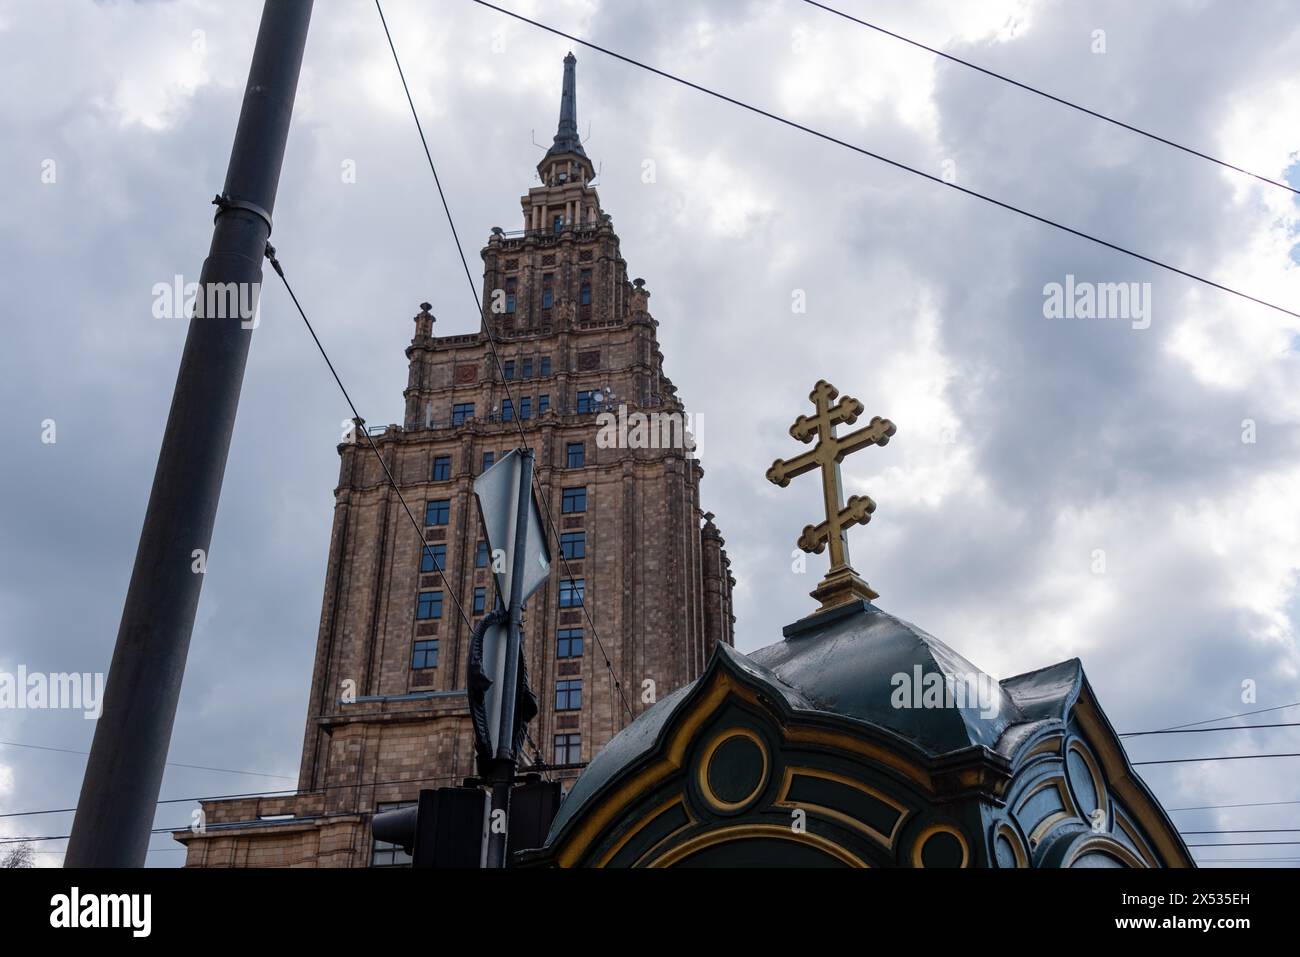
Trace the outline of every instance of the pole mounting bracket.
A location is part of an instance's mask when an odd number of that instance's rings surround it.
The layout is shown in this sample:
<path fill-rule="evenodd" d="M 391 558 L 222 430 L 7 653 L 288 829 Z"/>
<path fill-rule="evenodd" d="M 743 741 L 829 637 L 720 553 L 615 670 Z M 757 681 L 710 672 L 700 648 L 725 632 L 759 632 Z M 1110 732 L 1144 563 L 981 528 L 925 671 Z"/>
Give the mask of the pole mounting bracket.
<path fill-rule="evenodd" d="M 259 217 L 265 222 L 268 228 L 268 238 L 273 228 L 271 214 L 262 207 L 249 201 L 232 198 L 224 192 L 215 196 L 211 203 L 219 208 L 214 217 L 214 222 L 226 211 L 232 209 L 240 209 L 250 212 Z"/>

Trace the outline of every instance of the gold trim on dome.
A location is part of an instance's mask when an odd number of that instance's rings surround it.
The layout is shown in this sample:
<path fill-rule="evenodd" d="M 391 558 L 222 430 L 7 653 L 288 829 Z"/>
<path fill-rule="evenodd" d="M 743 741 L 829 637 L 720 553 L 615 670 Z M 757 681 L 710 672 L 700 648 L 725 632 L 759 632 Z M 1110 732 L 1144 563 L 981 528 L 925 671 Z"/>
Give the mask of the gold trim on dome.
<path fill-rule="evenodd" d="M 618 813 L 638 796 L 682 767 L 684 763 L 686 750 L 694 734 L 728 693 L 732 692 L 742 699 L 758 705 L 757 697 L 746 689 L 736 684 L 729 675 L 719 674 L 718 678 L 693 710 L 687 713 L 681 724 L 669 740 L 662 759 L 644 771 L 628 779 L 618 789 L 591 808 L 557 857 L 557 863 L 562 867 L 573 867 L 588 847 Z"/>
<path fill-rule="evenodd" d="M 698 851 L 717 844 L 758 837 L 765 837 L 814 847 L 852 867 L 869 868 L 867 863 L 846 849 L 818 835 L 808 832 L 795 832 L 788 826 L 769 824 L 742 824 L 713 830 L 700 834 L 671 849 L 646 865 L 653 868 L 669 867 Z"/>
<path fill-rule="evenodd" d="M 1002 821 L 994 829 L 993 857 L 996 862 L 997 839 L 1001 837 L 1006 839 L 1011 846 L 1016 860 L 1015 868 L 1029 868 L 1028 850 L 1024 844 L 1024 840 L 1017 829 L 1006 821 Z"/>
<path fill-rule="evenodd" d="M 600 857 L 595 866 L 604 867 L 613 859 L 626 844 L 663 814 L 680 804 L 687 819 L 686 824 L 664 836 L 659 843 L 670 838 L 696 823 L 685 803 L 683 795 L 677 794 L 641 818 L 639 822 L 625 834 L 607 851 Z"/>
<path fill-rule="evenodd" d="M 1019 821 L 1025 807 L 1034 796 L 1050 788 L 1055 788 L 1062 804 L 1062 809 L 1048 813 L 1034 824 L 1033 828 L 1028 834 L 1029 845 L 1031 849 L 1036 847 L 1051 829 L 1062 822 L 1074 818 L 1081 818 L 1063 774 L 1059 776 L 1053 775 L 1039 782 L 1022 796 L 1017 805 L 1015 813 Z M 1025 827 L 1025 822 L 1020 820 L 1021 828 Z"/>
<path fill-rule="evenodd" d="M 1095 835 L 1087 838 L 1071 850 L 1068 856 L 1062 863 L 1062 868 L 1072 867 L 1074 862 L 1083 855 L 1090 852 L 1098 852 L 1108 854 L 1119 859 L 1129 867 L 1137 869 L 1146 869 L 1144 862 L 1127 847 L 1108 835 Z"/>
<path fill-rule="evenodd" d="M 711 740 L 704 750 L 698 764 L 697 773 L 697 783 L 706 801 L 716 810 L 723 812 L 733 812 L 739 810 L 752 803 L 760 796 L 767 784 L 770 768 L 768 750 L 765 743 L 758 734 L 748 728 L 734 727 L 720 733 Z M 708 780 L 708 769 L 715 752 L 724 742 L 739 737 L 744 738 L 753 742 L 758 748 L 762 758 L 762 768 L 757 785 L 741 800 L 734 802 L 727 802 L 714 792 Z"/>
<path fill-rule="evenodd" d="M 887 795 L 869 786 L 837 773 L 808 767 L 788 767 L 774 806 L 801 809 L 805 808 L 816 809 L 818 813 L 839 821 L 859 831 L 892 851 L 901 828 L 911 813 L 910 809 Z M 854 788 L 896 809 L 900 814 L 890 833 L 886 835 L 856 818 L 838 810 L 806 801 L 796 802 L 788 799 L 795 774 L 825 779 Z"/>
<path fill-rule="evenodd" d="M 1093 784 L 1097 802 L 1097 808 L 1107 812 L 1107 831 L 1111 823 L 1108 809 L 1109 799 L 1107 785 L 1095 758 L 1083 740 L 1076 737 L 1069 744 L 1066 749 L 1064 762 L 1067 780 L 1070 774 L 1068 759 L 1070 751 L 1078 753 L 1086 765 Z M 1080 817 L 1091 822 L 1090 813 L 1081 813 Z M 1080 812 L 1085 810 L 1080 806 Z"/>
<path fill-rule="evenodd" d="M 559 867 L 575 867 L 593 843 L 616 816 L 639 797 L 684 767 L 686 753 L 696 733 L 730 693 L 766 714 L 771 714 L 772 708 L 748 688 L 741 685 L 727 672 L 718 672 L 710 685 L 691 710 L 683 713 L 680 724 L 667 741 L 660 760 L 627 780 L 611 793 L 594 801 L 584 812 L 572 835 L 557 849 L 556 862 Z M 880 746 L 840 732 L 805 728 L 782 729 L 783 743 L 818 746 L 865 758 L 912 781 L 929 794 L 935 793 L 931 777 L 925 770 Z"/>
<path fill-rule="evenodd" d="M 962 832 L 953 826 L 946 824 L 931 824 L 921 831 L 914 842 L 911 855 L 912 866 L 916 868 L 924 868 L 921 855 L 924 847 L 928 840 L 937 833 L 949 833 L 956 837 L 962 850 L 962 859 L 959 869 L 968 867 L 970 859 L 970 850 L 968 842 Z"/>
<path fill-rule="evenodd" d="M 1049 737 L 1033 745 L 1018 761 L 1022 765 L 1038 755 L 1043 754 L 1060 755 L 1060 746 L 1065 736 L 1062 732 L 1055 732 Z"/>
<path fill-rule="evenodd" d="M 1148 868 L 1159 868 L 1159 863 L 1154 857 L 1146 841 L 1138 832 L 1133 823 L 1129 819 L 1127 813 L 1117 809 L 1115 816 L 1117 825 L 1133 843 Z"/>
<path fill-rule="evenodd" d="M 784 740 L 793 743 L 820 745 L 845 751 L 867 758 L 910 779 L 931 795 L 934 791 L 932 778 L 924 769 L 904 759 L 895 753 L 872 743 L 840 732 L 809 728 L 791 728 L 784 734 Z"/>
<path fill-rule="evenodd" d="M 1079 695 L 1072 712 L 1107 776 L 1112 794 L 1118 797 L 1125 810 L 1135 818 L 1161 856 L 1165 867 L 1186 867 L 1195 866 L 1190 854 L 1181 844 L 1172 825 L 1159 807 L 1140 785 L 1130 769 L 1122 748 L 1114 738 L 1114 733 L 1106 724 L 1095 701 L 1086 692 Z"/>

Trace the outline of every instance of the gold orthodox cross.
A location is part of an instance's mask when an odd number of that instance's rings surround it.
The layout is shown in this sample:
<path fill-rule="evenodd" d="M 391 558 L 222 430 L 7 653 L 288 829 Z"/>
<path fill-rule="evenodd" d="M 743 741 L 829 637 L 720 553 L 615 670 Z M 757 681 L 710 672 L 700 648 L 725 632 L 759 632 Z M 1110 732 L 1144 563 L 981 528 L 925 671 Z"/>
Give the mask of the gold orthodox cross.
<path fill-rule="evenodd" d="M 822 603 L 819 612 L 859 598 L 870 600 L 879 596 L 850 566 L 846 531 L 854 525 L 868 523 L 877 505 L 870 497 L 854 495 L 844 503 L 839 465 L 844 457 L 869 445 L 886 445 L 897 428 L 889 419 L 874 416 L 868 425 L 843 437 L 836 437 L 836 426 L 841 423 L 851 426 L 864 411 L 860 400 L 847 396 L 835 401 L 840 395 L 833 385 L 821 379 L 808 396 L 817 410 L 814 416 L 799 416 L 789 430 L 792 437 L 806 443 L 817 437 L 817 444 L 807 452 L 788 460 L 776 460 L 766 474 L 768 481 L 785 488 L 792 478 L 820 467 L 826 520 L 819 524 L 806 526 L 797 542 L 798 547 L 806 552 L 819 554 L 830 545 L 830 570 L 811 595 Z"/>

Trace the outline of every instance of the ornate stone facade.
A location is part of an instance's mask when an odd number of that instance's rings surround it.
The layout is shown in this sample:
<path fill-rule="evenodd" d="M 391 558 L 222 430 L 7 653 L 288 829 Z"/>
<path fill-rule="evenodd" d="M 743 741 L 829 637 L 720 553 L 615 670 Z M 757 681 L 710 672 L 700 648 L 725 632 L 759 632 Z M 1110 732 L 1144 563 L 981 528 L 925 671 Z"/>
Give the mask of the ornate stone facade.
<path fill-rule="evenodd" d="M 520 444 L 522 424 L 555 527 L 551 578 L 527 604 L 524 648 L 541 712 L 531 725 L 530 760 L 552 766 L 551 776 L 570 777 L 652 702 L 699 677 L 718 643 L 732 645 L 731 575 L 722 537 L 700 503 L 701 467 L 683 435 L 692 423 L 665 372 L 644 281 L 629 279 L 619 240 L 592 184 L 594 169 L 577 136 L 573 55 L 566 58 L 559 131 L 538 169 L 540 183 L 521 198 L 524 229 L 511 234 L 495 228 L 484 250 L 483 308 L 498 343 L 495 357 L 485 331 L 436 337 L 428 303 L 415 315 L 403 424 L 368 431 L 422 530 L 418 534 L 361 431 L 340 446 L 340 475 L 297 795 L 205 802 L 203 833 L 177 832 L 188 847 L 187 866 L 356 866 L 401 862 L 401 853 L 372 848 L 368 819 L 378 806 L 414 800 L 420 788 L 452 785 L 475 773 L 473 739 L 464 691 L 469 630 L 456 605 L 475 623 L 494 598 L 471 484 L 489 463 Z"/>

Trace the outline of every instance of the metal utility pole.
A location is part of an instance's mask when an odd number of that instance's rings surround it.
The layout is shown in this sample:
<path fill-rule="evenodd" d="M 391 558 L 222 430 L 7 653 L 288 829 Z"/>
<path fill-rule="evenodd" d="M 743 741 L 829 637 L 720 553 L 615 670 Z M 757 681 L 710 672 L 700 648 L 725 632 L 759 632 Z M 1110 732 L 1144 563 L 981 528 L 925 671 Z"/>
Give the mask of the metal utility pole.
<path fill-rule="evenodd" d="M 535 456 L 530 448 L 524 447 L 519 450 L 518 498 L 514 526 L 514 546 L 508 610 L 509 620 L 500 695 L 501 707 L 495 759 L 492 771 L 491 818 L 487 859 L 488 868 L 503 868 L 507 866 L 508 827 L 499 826 L 498 818 L 508 823 L 510 797 L 518 762 L 514 747 L 519 670 L 522 639 L 522 611 L 530 513 L 533 503 L 531 488 Z"/>
<path fill-rule="evenodd" d="M 138 867 L 144 864 L 172 730 L 252 333 L 238 312 L 219 319 L 208 306 L 221 297 L 220 290 L 237 290 L 255 304 L 313 0 L 266 0 L 241 110 L 208 255 L 200 274 L 199 297 L 189 327 L 107 682 L 103 712 L 97 724 L 65 860 L 66 867 Z"/>

